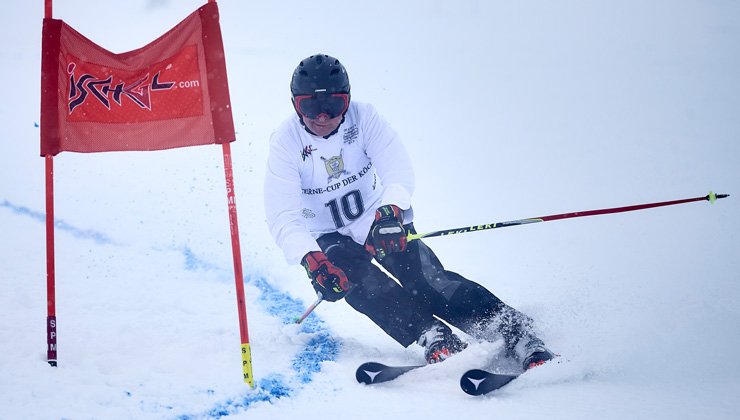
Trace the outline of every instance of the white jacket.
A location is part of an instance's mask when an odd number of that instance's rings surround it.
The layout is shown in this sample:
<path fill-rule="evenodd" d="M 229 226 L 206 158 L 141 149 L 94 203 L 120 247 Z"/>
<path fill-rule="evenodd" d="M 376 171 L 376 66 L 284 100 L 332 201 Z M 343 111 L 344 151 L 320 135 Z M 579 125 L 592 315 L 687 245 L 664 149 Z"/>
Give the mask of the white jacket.
<path fill-rule="evenodd" d="M 409 200 L 414 189 L 414 174 L 410 159 L 397 134 L 371 105 L 352 101 L 339 130 L 327 139 L 312 135 L 303 128 L 297 114 L 288 119 L 272 134 L 264 187 L 264 200 L 268 227 L 277 244 L 283 251 L 288 263 L 298 263 L 306 253 L 320 249 L 315 239 L 323 234 L 335 231 L 350 237 L 359 244 L 364 244 L 378 207 L 387 204 L 395 204 L 404 210 L 404 224 L 414 220 Z"/>

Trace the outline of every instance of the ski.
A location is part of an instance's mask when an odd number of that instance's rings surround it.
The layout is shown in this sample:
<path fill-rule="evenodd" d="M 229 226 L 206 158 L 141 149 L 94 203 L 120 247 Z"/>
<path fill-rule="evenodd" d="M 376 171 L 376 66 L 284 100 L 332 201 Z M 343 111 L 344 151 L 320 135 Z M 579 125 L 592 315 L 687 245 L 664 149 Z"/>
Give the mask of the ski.
<path fill-rule="evenodd" d="M 367 362 L 359 366 L 356 371 L 356 378 L 358 382 L 368 385 L 390 381 L 400 376 L 409 371 L 422 367 L 427 365 L 390 366 L 375 362 Z"/>
<path fill-rule="evenodd" d="M 498 374 L 479 369 L 472 369 L 464 373 L 460 380 L 460 385 L 463 391 L 470 395 L 478 396 L 487 394 L 501 388 L 521 375 Z"/>

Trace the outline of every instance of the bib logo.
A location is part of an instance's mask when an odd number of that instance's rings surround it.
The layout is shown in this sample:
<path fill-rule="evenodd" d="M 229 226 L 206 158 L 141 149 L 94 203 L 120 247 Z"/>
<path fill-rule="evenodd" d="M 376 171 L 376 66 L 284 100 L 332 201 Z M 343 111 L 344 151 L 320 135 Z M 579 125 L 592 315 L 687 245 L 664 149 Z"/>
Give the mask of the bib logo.
<path fill-rule="evenodd" d="M 132 70 L 115 69 L 101 64 L 89 63 L 70 55 L 66 57 L 66 71 L 68 75 L 67 108 L 67 120 L 75 122 L 140 122 L 198 116 L 203 115 L 203 104 L 197 48 L 194 44 L 183 48 L 175 55 L 164 61 L 144 68 Z"/>
<path fill-rule="evenodd" d="M 342 150 L 340 150 L 339 156 L 333 156 L 328 159 L 321 157 L 325 164 L 326 169 L 329 176 L 326 182 L 329 182 L 333 179 L 337 179 L 348 172 L 344 170 L 344 164 L 342 156 Z"/>

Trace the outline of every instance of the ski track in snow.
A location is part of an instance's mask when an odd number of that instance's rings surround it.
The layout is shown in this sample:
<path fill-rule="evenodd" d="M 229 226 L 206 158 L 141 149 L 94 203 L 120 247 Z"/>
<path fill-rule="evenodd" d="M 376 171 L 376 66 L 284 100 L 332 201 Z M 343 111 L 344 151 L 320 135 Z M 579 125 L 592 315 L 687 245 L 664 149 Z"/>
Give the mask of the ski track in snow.
<path fill-rule="evenodd" d="M 235 397 L 215 404 L 213 408 L 197 414 L 186 414 L 176 417 L 182 420 L 207 417 L 220 418 L 246 410 L 252 405 L 259 402 L 268 402 L 292 396 L 312 381 L 314 374 L 319 372 L 323 362 L 336 360 L 341 349 L 341 343 L 333 338 L 325 324 L 315 313 L 301 323 L 299 332 L 311 336 L 302 350 L 297 353 L 290 364 L 295 377 L 287 378 L 280 374 L 271 374 L 257 381 L 253 390 L 247 391 L 246 395 Z M 245 283 L 255 286 L 260 292 L 258 301 L 267 314 L 277 318 L 284 324 L 293 324 L 295 315 L 304 311 L 303 303 L 276 289 L 262 276 L 245 275 Z M 79 228 L 59 219 L 55 219 L 55 228 L 69 233 L 79 239 L 94 241 L 97 245 L 107 245 L 126 246 L 115 241 L 105 234 L 94 230 Z M 185 269 L 189 271 L 200 270 L 225 270 L 221 267 L 199 257 L 187 246 L 175 249 L 185 256 Z M 46 214 L 4 200 L 0 206 L 7 208 L 18 216 L 27 217 L 42 223 L 46 221 Z M 160 252 L 163 248 L 151 248 Z"/>

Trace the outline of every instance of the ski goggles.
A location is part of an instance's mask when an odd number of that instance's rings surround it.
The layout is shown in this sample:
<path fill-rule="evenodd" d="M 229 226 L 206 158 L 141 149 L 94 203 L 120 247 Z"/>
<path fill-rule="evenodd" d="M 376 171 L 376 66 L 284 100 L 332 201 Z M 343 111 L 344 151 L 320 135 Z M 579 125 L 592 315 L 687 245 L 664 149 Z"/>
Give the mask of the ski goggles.
<path fill-rule="evenodd" d="M 302 115 L 310 119 L 314 119 L 323 114 L 327 114 L 330 120 L 344 114 L 349 106 L 350 96 L 346 93 L 337 93 L 333 94 L 323 93 L 318 93 L 313 95 L 297 95 L 293 97 L 296 110 Z"/>

